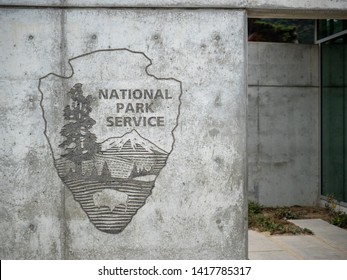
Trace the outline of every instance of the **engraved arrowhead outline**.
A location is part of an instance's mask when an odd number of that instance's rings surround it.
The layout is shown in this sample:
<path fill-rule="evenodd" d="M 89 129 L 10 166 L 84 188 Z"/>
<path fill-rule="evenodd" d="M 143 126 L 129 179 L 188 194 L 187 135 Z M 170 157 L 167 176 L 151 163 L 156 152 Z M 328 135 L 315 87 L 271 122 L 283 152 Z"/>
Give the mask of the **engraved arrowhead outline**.
<path fill-rule="evenodd" d="M 152 190 L 155 186 L 156 180 L 160 173 L 163 168 L 165 168 L 168 159 L 173 150 L 176 140 L 174 132 L 178 126 L 178 122 L 180 114 L 181 106 L 181 98 L 183 93 L 182 86 L 182 82 L 174 78 L 160 78 L 148 72 L 148 68 L 152 65 L 152 61 L 144 52 L 135 51 L 125 48 L 118 48 L 114 49 L 102 49 L 83 54 L 72 58 L 68 60 L 71 70 L 71 75 L 67 76 L 59 75 L 52 72 L 44 76 L 39 79 L 38 88 L 41 95 L 40 105 L 42 112 L 42 116 L 44 120 L 44 124 L 45 126 L 44 130 L 44 134 L 47 140 L 51 153 L 53 159 L 53 163 L 58 174 L 57 158 L 56 160 L 53 150 L 53 148 L 47 133 L 47 127 L 48 125 L 47 120 L 45 117 L 45 110 L 43 104 L 44 98 L 44 94 L 41 89 L 41 81 L 51 75 L 55 76 L 62 79 L 71 79 L 74 75 L 74 69 L 71 63 L 73 60 L 99 52 L 127 51 L 131 53 L 143 55 L 150 63 L 145 66 L 145 71 L 147 75 L 156 79 L 157 80 L 172 80 L 178 82 L 180 86 L 180 92 L 178 98 L 178 110 L 174 127 L 171 131 L 171 135 L 173 140 L 172 142 L 170 151 L 167 152 L 167 157 L 165 163 L 160 171 L 153 181 L 153 186 L 151 190 L 150 188 L 149 194 L 145 200 L 143 205 L 137 209 L 135 213 L 130 219 L 128 223 L 119 232 L 115 232 L 105 231 L 98 228 L 91 219 L 89 215 L 82 206 L 81 203 L 74 198 L 75 202 L 77 202 L 86 214 L 91 223 L 99 230 L 103 232 L 112 233 L 121 233 L 127 226 L 131 222 L 133 218 L 141 207 L 143 207 L 147 200 L 148 196 L 152 194 Z M 72 192 L 70 188 L 62 179 L 58 173 L 61 180 L 68 189 Z M 65 217 L 65 200 L 64 203 L 64 215 Z M 65 92 L 61 93 L 65 95 Z M 145 139 L 149 141 L 148 139 L 144 138 Z"/>

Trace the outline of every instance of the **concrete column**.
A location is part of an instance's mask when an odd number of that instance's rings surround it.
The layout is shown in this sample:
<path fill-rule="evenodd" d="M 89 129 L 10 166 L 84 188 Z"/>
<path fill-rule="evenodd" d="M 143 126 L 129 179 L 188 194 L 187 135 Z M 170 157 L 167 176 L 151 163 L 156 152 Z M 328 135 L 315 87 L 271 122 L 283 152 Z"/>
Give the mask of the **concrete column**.
<path fill-rule="evenodd" d="M 1 10 L 1 76 L 3 147 L 1 154 L 2 189 L 1 187 L 1 258 L 125 259 L 242 259 L 246 257 L 246 217 L 244 192 L 246 181 L 246 14 L 243 10 L 121 9 L 5 9 Z M 78 107 L 85 116 L 75 117 L 66 111 L 67 105 L 71 109 Z M 154 95 L 145 97 L 144 89 L 154 90 Z M 69 153 L 80 144 L 81 152 Z M 74 132 L 80 134 L 71 141 Z M 122 88 L 127 90 L 122 98 Z"/>

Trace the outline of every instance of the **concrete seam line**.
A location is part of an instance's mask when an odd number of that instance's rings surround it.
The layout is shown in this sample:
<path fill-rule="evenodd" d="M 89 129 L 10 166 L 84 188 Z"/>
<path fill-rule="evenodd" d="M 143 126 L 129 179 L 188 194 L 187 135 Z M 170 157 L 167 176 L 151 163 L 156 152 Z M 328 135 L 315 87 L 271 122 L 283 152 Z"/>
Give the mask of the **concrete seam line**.
<path fill-rule="evenodd" d="M 273 239 L 275 238 L 270 237 L 271 240 L 286 251 L 287 252 L 294 256 L 295 258 L 304 260 L 305 258 L 299 254 L 295 252 L 292 250 L 282 242 L 279 240 Z"/>
<path fill-rule="evenodd" d="M 347 250 L 339 248 L 338 246 L 335 246 L 335 244 L 333 244 L 323 237 L 320 237 L 315 234 L 314 233 L 314 237 L 318 240 L 331 247 L 347 256 Z"/>

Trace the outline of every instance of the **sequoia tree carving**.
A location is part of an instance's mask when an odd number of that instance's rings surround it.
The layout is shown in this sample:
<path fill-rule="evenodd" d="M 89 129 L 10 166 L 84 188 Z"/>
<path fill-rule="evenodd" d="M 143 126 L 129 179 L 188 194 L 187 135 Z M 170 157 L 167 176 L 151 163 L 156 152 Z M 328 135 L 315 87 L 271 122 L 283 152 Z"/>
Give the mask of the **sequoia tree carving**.
<path fill-rule="evenodd" d="M 67 122 L 61 130 L 60 134 L 66 138 L 59 146 L 67 152 L 61 156 L 70 160 L 76 164 L 76 173 L 81 173 L 82 167 L 82 161 L 84 161 L 92 159 L 95 153 L 99 151 L 99 146 L 96 142 L 97 138 L 90 130 L 96 122 L 95 120 L 90 117 L 92 97 L 90 94 L 86 98 L 83 94 L 81 83 L 77 83 L 68 92 L 72 101 L 71 105 L 67 105 L 64 110 L 64 118 Z"/>

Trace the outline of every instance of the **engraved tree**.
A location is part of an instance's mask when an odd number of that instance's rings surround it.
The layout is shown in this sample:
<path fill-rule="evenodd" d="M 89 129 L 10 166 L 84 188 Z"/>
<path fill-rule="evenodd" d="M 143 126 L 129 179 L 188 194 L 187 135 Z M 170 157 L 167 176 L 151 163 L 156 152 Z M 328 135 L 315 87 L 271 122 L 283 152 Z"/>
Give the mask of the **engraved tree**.
<path fill-rule="evenodd" d="M 111 176 L 111 173 L 108 166 L 107 162 L 105 160 L 102 170 L 101 175 L 102 179 L 107 181 Z"/>
<path fill-rule="evenodd" d="M 90 129 L 95 125 L 96 121 L 90 117 L 92 98 L 91 94 L 85 97 L 82 90 L 82 84 L 77 83 L 68 91 L 71 101 L 70 105 L 67 105 L 64 110 L 64 118 L 67 122 L 60 131 L 60 134 L 66 138 L 59 146 L 67 152 L 61 156 L 70 160 L 76 164 L 76 173 L 81 174 L 82 172 L 82 162 L 93 158 L 95 153 L 99 151 L 100 147 L 96 142 L 96 138 L 95 134 L 91 133 Z"/>

